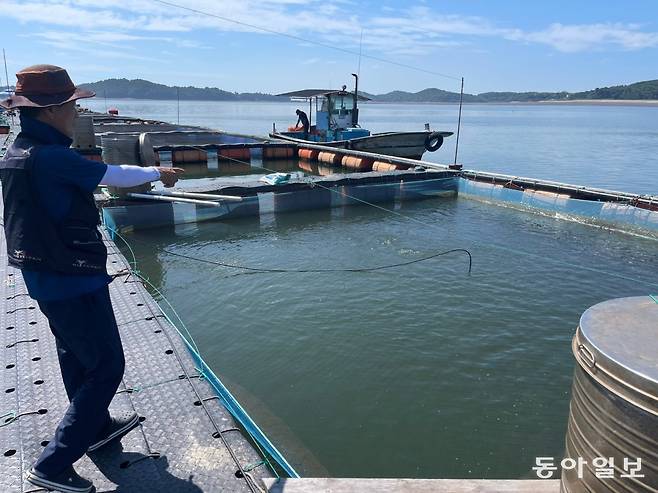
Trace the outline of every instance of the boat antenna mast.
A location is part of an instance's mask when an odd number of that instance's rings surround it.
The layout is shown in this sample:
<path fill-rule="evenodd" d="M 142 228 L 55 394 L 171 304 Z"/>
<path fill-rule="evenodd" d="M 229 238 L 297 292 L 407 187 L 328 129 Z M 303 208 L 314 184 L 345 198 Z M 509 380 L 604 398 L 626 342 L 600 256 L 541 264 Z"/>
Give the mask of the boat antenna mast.
<path fill-rule="evenodd" d="M 358 82 L 359 76 L 355 72 L 350 75 L 354 76 L 355 80 L 354 97 L 353 101 L 352 118 L 352 127 L 356 127 L 358 124 L 358 103 L 357 105 L 358 97 Z"/>
<path fill-rule="evenodd" d="M 454 165 L 457 165 L 458 150 L 460 133 L 461 124 L 462 108 L 463 101 L 464 85 L 464 77 L 461 77 L 461 85 L 460 94 L 459 107 L 458 120 L 456 140 L 454 160 Z"/>

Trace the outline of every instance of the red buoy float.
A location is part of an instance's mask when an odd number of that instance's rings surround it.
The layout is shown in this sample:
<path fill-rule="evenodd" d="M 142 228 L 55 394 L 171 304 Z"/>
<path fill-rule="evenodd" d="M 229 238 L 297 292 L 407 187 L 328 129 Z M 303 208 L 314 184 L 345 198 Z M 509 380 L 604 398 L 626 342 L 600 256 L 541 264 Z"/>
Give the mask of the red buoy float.
<path fill-rule="evenodd" d="M 318 159 L 319 151 L 311 149 L 299 149 L 298 154 L 299 158 L 313 161 Z"/>

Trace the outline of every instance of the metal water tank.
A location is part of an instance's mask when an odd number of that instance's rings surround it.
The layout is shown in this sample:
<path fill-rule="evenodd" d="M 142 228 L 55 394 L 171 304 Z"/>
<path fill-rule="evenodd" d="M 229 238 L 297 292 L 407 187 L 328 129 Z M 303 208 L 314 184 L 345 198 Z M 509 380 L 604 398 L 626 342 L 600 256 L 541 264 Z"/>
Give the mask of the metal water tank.
<path fill-rule="evenodd" d="M 582 316 L 571 347 L 577 362 L 574 376 L 566 441 L 566 456 L 568 468 L 562 468 L 561 491 L 567 493 L 658 492 L 658 297 L 644 296 L 610 300 L 591 307 Z"/>

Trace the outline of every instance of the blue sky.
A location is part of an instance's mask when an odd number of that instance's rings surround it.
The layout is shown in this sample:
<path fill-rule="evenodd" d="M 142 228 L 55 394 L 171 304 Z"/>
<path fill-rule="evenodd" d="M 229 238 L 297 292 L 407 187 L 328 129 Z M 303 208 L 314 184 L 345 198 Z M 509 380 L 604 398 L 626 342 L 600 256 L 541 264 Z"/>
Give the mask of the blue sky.
<path fill-rule="evenodd" d="M 465 90 L 472 93 L 509 90 L 572 91 L 658 78 L 658 3 L 653 0 L 620 2 L 602 1 L 511 1 L 479 0 L 446 1 L 398 0 L 363 1 L 345 0 L 172 0 L 173 3 L 352 52 L 347 53 L 149 0 L 0 0 L 1 37 L 12 82 L 17 69 L 34 63 L 51 63 L 66 67 L 76 82 L 86 82 L 113 77 L 141 78 L 167 84 L 219 87 L 231 91 L 279 92 L 308 87 L 336 87 L 344 83 L 351 85 L 350 73 L 357 69 L 360 41 L 362 33 L 361 89 L 375 94 L 397 89 L 416 91 L 429 87 L 458 91 L 458 77 L 465 76 Z M 395 65 L 367 57 L 390 60 L 429 71 L 433 74 Z"/>

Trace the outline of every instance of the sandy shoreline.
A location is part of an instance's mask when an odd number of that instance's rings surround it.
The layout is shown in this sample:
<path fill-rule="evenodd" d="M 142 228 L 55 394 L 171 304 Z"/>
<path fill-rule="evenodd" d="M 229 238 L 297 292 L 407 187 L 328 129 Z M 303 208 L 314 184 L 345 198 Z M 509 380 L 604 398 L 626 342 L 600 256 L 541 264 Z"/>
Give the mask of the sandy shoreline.
<path fill-rule="evenodd" d="M 658 106 L 658 100 L 617 100 L 603 99 L 601 100 L 582 100 L 546 101 L 530 102 L 524 104 L 561 105 L 606 105 L 617 106 L 621 105 L 636 106 Z"/>

